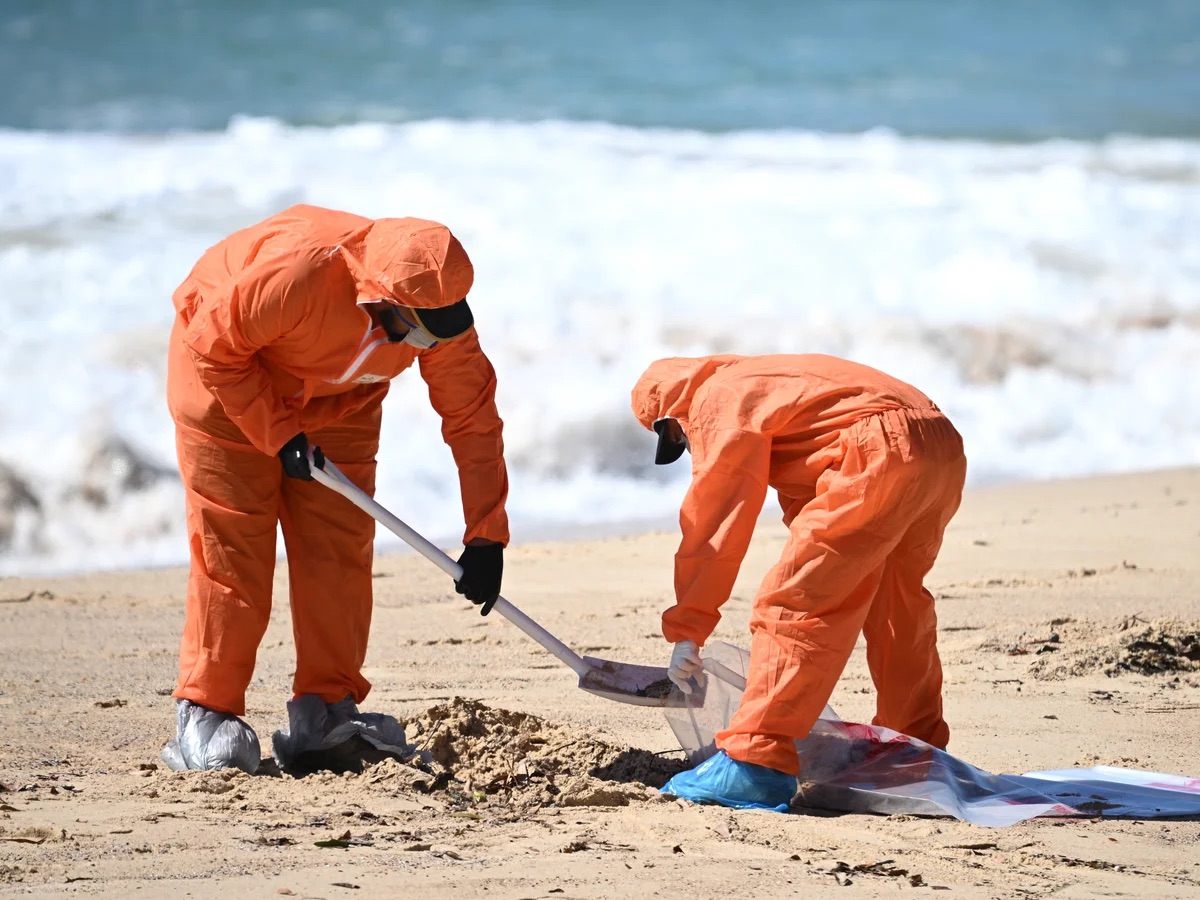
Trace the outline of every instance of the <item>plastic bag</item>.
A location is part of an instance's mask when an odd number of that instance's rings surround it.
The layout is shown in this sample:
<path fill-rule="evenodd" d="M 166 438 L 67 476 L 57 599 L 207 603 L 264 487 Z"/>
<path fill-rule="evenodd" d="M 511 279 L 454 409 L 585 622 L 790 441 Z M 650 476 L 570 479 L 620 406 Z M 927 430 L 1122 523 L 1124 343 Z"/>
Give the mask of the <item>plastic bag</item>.
<path fill-rule="evenodd" d="M 694 678 L 699 688 L 686 698 L 677 688 L 673 688 L 672 703 L 665 710 L 667 721 L 692 765 L 697 766 L 716 753 L 715 734 L 726 727 L 740 704 L 749 667 L 749 653 L 727 642 L 715 642 L 700 650 L 705 670 Z M 826 705 L 821 715 L 823 721 L 840 721 L 831 707 Z M 813 746 L 809 751 L 815 762 L 820 753 L 828 748 Z M 837 760 L 831 760 L 825 765 L 835 765 Z"/>
<path fill-rule="evenodd" d="M 842 722 L 828 705 L 806 739 L 796 741 L 802 773 L 795 805 L 845 812 L 950 816 L 979 825 L 1001 827 L 1038 816 L 1114 816 L 1144 818 L 1200 814 L 1200 779 L 1112 767 L 1040 771 L 1019 775 L 993 775 L 924 742 L 880 726 Z M 678 708 L 666 708 L 667 721 L 694 766 L 715 753 L 715 733 L 726 727 L 741 700 L 750 654 L 730 644 L 715 642 L 700 653 L 705 664 L 701 689 Z"/>
<path fill-rule="evenodd" d="M 317 695 L 303 695 L 288 702 L 289 729 L 277 731 L 273 736 L 273 754 L 280 768 L 293 772 L 330 771 L 361 771 L 365 765 L 390 757 L 407 760 L 418 754 L 417 750 L 407 744 L 404 729 L 394 717 L 385 714 L 360 712 L 350 696 L 334 704 L 327 704 Z"/>
<path fill-rule="evenodd" d="M 177 736 L 169 741 L 160 752 L 160 757 L 168 767 L 175 771 L 238 768 L 253 775 L 259 768 L 261 753 L 258 737 L 248 724 L 236 716 L 211 710 L 187 700 L 176 700 Z"/>

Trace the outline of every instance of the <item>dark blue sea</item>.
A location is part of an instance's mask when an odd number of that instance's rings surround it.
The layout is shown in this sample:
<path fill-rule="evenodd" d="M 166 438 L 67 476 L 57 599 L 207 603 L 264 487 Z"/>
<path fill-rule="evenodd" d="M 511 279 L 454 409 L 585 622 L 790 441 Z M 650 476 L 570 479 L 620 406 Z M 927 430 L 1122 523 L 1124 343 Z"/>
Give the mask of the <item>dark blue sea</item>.
<path fill-rule="evenodd" d="M 172 292 L 204 249 L 225 235 L 298 201 L 375 216 L 415 215 L 446 222 L 462 240 L 476 267 L 471 299 L 481 338 L 498 374 L 515 538 L 671 522 L 688 483 L 687 467 L 653 467 L 651 439 L 629 412 L 629 390 L 644 367 L 659 356 L 822 351 L 860 360 L 918 385 L 946 410 L 966 439 L 972 484 L 1200 463 L 1200 3 L 1195 0 L 767 0 L 331 2 L 304 0 L 0 0 L 0 574 L 184 562 L 183 504 L 163 386 Z M 385 405 L 378 497 L 416 528 L 451 545 L 463 530 L 456 471 L 419 376 L 397 378 Z"/>

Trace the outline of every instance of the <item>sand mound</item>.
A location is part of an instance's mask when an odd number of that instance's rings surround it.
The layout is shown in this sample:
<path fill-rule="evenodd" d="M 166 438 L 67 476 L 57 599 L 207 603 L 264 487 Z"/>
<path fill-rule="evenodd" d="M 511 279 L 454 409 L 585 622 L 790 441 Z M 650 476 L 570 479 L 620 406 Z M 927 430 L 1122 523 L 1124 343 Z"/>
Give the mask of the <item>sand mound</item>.
<path fill-rule="evenodd" d="M 402 721 L 413 756 L 402 760 L 370 750 L 355 764 L 331 770 L 288 772 L 289 777 L 302 779 L 306 788 L 345 798 L 376 795 L 382 790 L 393 794 L 436 798 L 438 807 L 455 812 L 480 811 L 490 820 L 519 816 L 545 806 L 626 806 L 632 802 L 659 801 L 658 787 L 687 766 L 680 750 L 665 756 L 608 743 L 580 729 L 555 724 L 529 714 L 492 708 L 476 701 L 456 698 Z M 256 777 L 234 770 L 170 773 L 154 784 L 154 794 L 206 794 L 204 801 L 223 809 L 251 797 L 255 802 L 276 797 L 281 789 L 280 773 L 272 760 L 265 760 Z"/>
<path fill-rule="evenodd" d="M 1042 654 L 1031 664 L 1030 671 L 1038 680 L 1061 680 L 1100 671 L 1112 677 L 1131 673 L 1144 675 L 1189 673 L 1200 672 L 1200 623 L 1172 621 L 1145 621 L 1135 616 L 1123 620 L 1115 625 L 1108 623 L 1066 623 L 1056 629 L 1055 652 Z"/>
<path fill-rule="evenodd" d="M 553 724 L 533 715 L 493 708 L 475 701 L 456 698 L 449 703 L 436 706 L 404 722 L 408 742 L 432 755 L 432 762 L 420 767 L 426 776 L 413 778 L 414 790 L 443 795 L 459 808 L 500 804 L 520 811 L 550 805 L 585 805 L 624 806 L 632 801 L 658 798 L 654 789 L 685 767 L 682 756 L 664 757 L 642 750 L 614 746 L 575 729 Z M 366 777 L 379 776 L 400 767 L 397 763 L 385 762 L 363 773 Z"/>

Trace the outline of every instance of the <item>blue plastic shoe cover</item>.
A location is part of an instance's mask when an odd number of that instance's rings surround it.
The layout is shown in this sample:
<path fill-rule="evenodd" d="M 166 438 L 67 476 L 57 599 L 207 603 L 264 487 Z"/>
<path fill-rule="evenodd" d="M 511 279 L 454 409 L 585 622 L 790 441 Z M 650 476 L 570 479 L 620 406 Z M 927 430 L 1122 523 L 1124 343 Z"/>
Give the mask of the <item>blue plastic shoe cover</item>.
<path fill-rule="evenodd" d="M 661 788 L 661 792 L 695 802 L 711 802 L 735 809 L 768 809 L 785 813 L 798 788 L 797 777 L 767 767 L 730 759 L 723 750 L 719 752 L 695 768 L 675 775 Z"/>

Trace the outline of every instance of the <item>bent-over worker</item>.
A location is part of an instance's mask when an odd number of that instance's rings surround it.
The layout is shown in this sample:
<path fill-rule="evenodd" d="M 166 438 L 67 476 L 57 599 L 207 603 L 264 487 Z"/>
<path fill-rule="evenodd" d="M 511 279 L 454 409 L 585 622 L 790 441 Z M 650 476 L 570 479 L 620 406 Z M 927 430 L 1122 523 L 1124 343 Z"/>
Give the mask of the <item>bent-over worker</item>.
<path fill-rule="evenodd" d="M 934 599 L 922 583 L 937 557 L 945 528 L 959 506 L 967 467 L 961 437 L 938 407 L 918 389 L 868 366 L 825 355 L 722 356 L 661 359 L 650 365 L 632 390 L 632 408 L 640 423 L 659 434 L 655 463 L 670 463 L 690 449 L 693 475 L 679 515 L 682 537 L 675 559 L 675 603 L 662 616 L 663 635 L 673 646 L 669 676 L 686 693 L 701 665 L 699 649 L 715 629 L 747 549 L 769 486 L 776 489 L 790 535 L 779 560 L 762 581 L 752 608 L 750 666 L 743 699 L 728 728 L 717 734 L 718 753 L 698 767 L 675 777 L 663 790 L 682 797 L 734 806 L 785 807 L 796 790 L 799 763 L 794 741 L 806 737 L 832 693 L 860 633 L 865 637 L 868 666 L 877 691 L 876 723 L 944 748 L 950 735 L 943 717 Z"/>
<path fill-rule="evenodd" d="M 371 687 L 362 673 L 372 612 L 373 518 L 311 479 L 310 459 L 322 466 L 325 454 L 362 490 L 373 494 L 382 410 L 391 379 L 417 363 L 458 470 L 466 526 L 458 590 L 487 613 L 499 595 L 508 530 L 505 506 L 508 486 L 493 368 L 480 345 L 467 299 L 475 274 L 464 248 L 444 224 L 417 218 L 370 218 L 301 204 L 230 235 L 206 251 L 172 297 L 177 313 L 169 344 L 168 399 L 176 430 L 178 460 L 186 494 L 190 570 L 178 675 L 175 765 L 188 768 L 257 767 L 259 748 L 254 731 L 241 719 L 259 645 L 269 621 L 278 523 L 287 553 L 296 660 L 291 725 L 326 728 L 353 717 Z M 296 723 L 298 708 L 315 709 L 320 722 Z"/>

